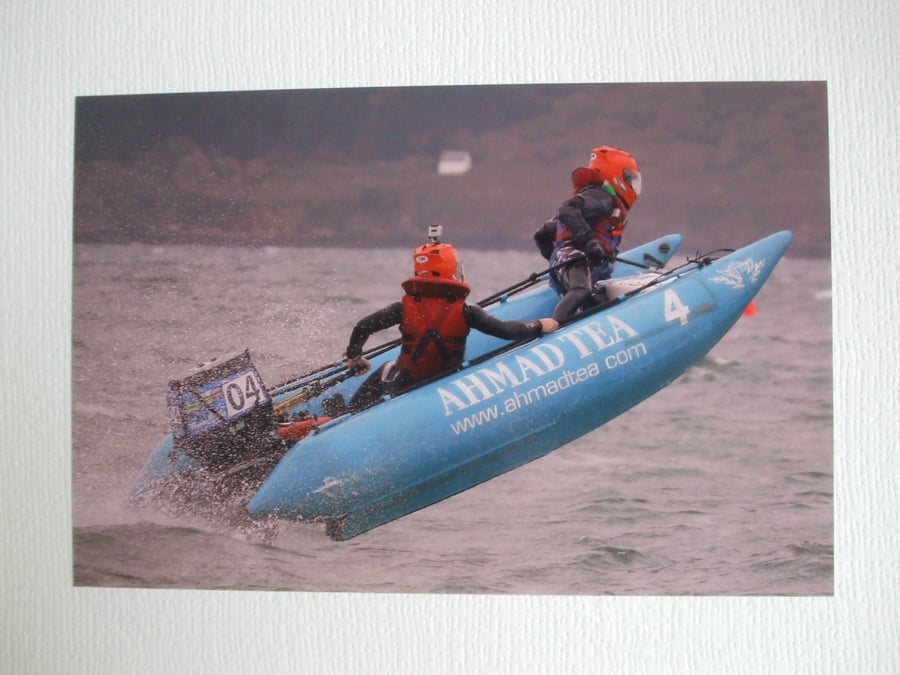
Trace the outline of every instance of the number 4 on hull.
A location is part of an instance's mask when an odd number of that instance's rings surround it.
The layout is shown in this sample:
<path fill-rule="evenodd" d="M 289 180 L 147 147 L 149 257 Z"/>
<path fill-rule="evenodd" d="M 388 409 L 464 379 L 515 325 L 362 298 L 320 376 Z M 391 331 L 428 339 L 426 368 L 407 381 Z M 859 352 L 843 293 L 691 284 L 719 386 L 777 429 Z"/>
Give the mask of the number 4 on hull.
<path fill-rule="evenodd" d="M 664 299 L 664 314 L 666 322 L 678 321 L 683 325 L 687 325 L 690 309 L 682 301 L 676 292 L 671 289 L 666 289 Z"/>

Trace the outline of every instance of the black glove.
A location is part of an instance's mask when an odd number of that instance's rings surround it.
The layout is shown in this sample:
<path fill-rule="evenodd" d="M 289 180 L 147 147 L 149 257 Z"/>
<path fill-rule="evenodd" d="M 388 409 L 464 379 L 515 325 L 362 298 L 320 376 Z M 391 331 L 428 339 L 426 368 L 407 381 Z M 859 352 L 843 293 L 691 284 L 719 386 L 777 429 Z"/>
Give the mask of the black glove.
<path fill-rule="evenodd" d="M 599 243 L 596 239 L 590 239 L 584 247 L 584 252 L 590 262 L 596 265 L 602 263 L 607 257 Z"/>
<path fill-rule="evenodd" d="M 540 253 L 545 259 L 549 260 L 555 246 L 555 242 L 557 221 L 554 218 L 545 222 L 534 234 L 534 240 L 538 248 Z"/>

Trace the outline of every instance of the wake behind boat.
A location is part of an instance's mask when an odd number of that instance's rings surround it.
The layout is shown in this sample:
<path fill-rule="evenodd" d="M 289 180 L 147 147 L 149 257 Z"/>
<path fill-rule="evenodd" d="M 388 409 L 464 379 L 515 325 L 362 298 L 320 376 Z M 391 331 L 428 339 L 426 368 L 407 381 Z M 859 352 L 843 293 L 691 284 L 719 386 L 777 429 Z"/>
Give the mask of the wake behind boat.
<path fill-rule="evenodd" d="M 577 315 L 557 332 L 515 344 L 473 332 L 466 349 L 466 360 L 459 370 L 356 414 L 347 413 L 340 405 L 361 383 L 337 363 L 268 390 L 246 353 L 171 384 L 169 401 L 174 433 L 160 442 L 131 491 L 136 497 L 167 477 L 198 473 L 238 477 L 251 496 L 246 507 L 250 515 L 326 523 L 331 538 L 345 540 L 470 488 L 539 457 L 595 429 L 666 386 L 709 351 L 725 335 L 762 286 L 790 243 L 791 234 L 783 231 L 720 258 L 702 255 L 671 271 L 662 268 L 682 242 L 675 234 L 621 255 L 649 272 L 627 278 L 627 264 L 616 265 L 616 276 L 596 288 L 600 305 Z M 540 276 L 483 301 L 487 310 L 501 318 L 529 319 L 550 314 L 558 298 Z M 370 351 L 373 368 L 397 355 L 395 344 Z"/>

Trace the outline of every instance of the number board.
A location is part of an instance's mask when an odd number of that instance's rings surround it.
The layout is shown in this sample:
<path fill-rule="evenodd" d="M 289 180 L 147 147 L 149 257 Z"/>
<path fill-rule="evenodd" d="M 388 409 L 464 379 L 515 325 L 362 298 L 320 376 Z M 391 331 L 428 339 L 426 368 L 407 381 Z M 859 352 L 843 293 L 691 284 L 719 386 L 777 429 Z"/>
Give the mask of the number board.
<path fill-rule="evenodd" d="M 259 376 L 255 370 L 248 370 L 223 383 L 221 388 L 226 408 L 226 418 L 231 419 L 245 414 L 259 405 L 266 402 L 270 399 L 265 389 L 261 384 Z"/>

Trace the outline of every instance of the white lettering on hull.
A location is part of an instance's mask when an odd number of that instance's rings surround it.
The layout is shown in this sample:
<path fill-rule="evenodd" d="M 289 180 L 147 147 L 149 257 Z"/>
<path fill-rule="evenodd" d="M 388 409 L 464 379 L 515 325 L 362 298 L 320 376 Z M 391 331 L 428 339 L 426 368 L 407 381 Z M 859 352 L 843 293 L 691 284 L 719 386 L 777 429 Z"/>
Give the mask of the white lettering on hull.
<path fill-rule="evenodd" d="M 530 388 L 524 393 L 518 392 L 506 402 L 506 408 L 518 409 L 520 400 L 527 401 L 553 395 L 577 383 L 600 374 L 600 365 L 596 361 L 566 369 L 567 353 L 564 347 L 574 348 L 575 353 L 569 357 L 580 361 L 589 359 L 627 340 L 638 336 L 638 332 L 615 315 L 587 322 L 556 337 L 555 341 L 546 341 L 510 358 L 501 360 L 489 367 L 478 368 L 455 379 L 445 386 L 436 388 L 446 416 L 454 414 L 511 390 L 515 391 L 532 381 L 560 371 L 558 377 Z M 606 359 L 607 368 L 615 367 L 647 353 L 642 343 L 625 350 L 626 356 L 613 355 Z M 643 351 L 631 352 L 639 346 Z"/>

